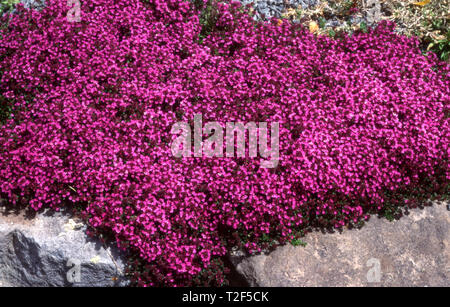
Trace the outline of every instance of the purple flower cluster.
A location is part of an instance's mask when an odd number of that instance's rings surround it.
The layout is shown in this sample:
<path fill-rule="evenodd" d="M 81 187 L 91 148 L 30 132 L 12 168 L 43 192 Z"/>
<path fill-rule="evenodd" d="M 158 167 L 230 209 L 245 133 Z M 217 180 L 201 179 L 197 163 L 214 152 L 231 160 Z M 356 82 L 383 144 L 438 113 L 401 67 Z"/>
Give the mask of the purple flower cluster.
<path fill-rule="evenodd" d="M 241 245 L 251 252 L 265 248 L 268 237 L 283 243 L 297 235 L 298 231 L 312 226 L 337 227 L 357 223 L 385 207 L 387 194 L 419 187 L 430 181 L 435 191 L 441 191 L 450 178 L 449 157 L 449 137 L 450 67 L 432 55 L 421 54 L 417 40 L 393 34 L 393 24 L 384 23 L 371 31 L 333 39 L 313 35 L 299 25 L 279 21 L 257 22 L 247 15 L 239 3 L 215 3 L 206 18 L 199 8 L 199 1 L 167 0 L 86 0 L 81 5 L 81 22 L 67 22 L 65 1 L 49 0 L 41 11 L 26 10 L 21 5 L 7 25 L 0 30 L 0 63 L 2 103 L 12 110 L 10 118 L 0 128 L 0 192 L 13 203 L 25 203 L 37 210 L 43 207 L 59 208 L 66 204 L 82 205 L 85 217 L 94 230 L 111 234 L 120 246 L 137 254 L 148 268 L 136 276 L 139 285 L 186 285 L 210 268 L 219 266 L 217 261 L 231 245 Z M 176 122 L 192 123 L 195 114 L 202 114 L 204 122 L 280 122 L 280 160 L 276 169 L 260 168 L 260 158 L 174 158 L 169 145 L 175 137 L 169 132 Z M 223 275 L 216 273 L 207 278 L 221 284 Z"/>

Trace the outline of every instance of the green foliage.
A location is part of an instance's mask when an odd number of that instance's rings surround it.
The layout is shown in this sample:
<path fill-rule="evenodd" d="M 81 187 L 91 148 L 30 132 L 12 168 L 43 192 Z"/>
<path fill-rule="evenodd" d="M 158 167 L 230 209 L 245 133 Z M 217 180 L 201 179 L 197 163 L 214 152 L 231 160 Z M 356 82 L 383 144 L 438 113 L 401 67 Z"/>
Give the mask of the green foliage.
<path fill-rule="evenodd" d="M 12 112 L 11 102 L 6 98 L 1 95 L 0 96 L 0 125 L 5 123 L 6 121 L 6 120 L 10 119 Z"/>
<path fill-rule="evenodd" d="M 326 19 L 322 17 L 320 18 L 319 19 L 319 26 L 321 29 L 325 28 L 326 23 Z"/>
<path fill-rule="evenodd" d="M 360 25 L 360 29 L 365 33 L 369 32 L 368 31 L 368 27 L 366 23 L 367 22 L 361 22 Z"/>
<path fill-rule="evenodd" d="M 202 1 L 197 0 L 193 0 L 194 5 L 197 9 L 201 10 L 200 19 L 200 24 L 202 25 L 202 29 L 199 36 L 199 42 L 202 43 L 204 38 L 205 38 L 214 30 L 216 26 L 217 16 L 217 10 L 212 0 L 209 0 L 204 6 Z"/>
<path fill-rule="evenodd" d="M 11 11 L 15 6 L 15 5 L 21 1 L 18 0 L 0 0 L 0 14 Z"/>
<path fill-rule="evenodd" d="M 399 213 L 398 211 L 399 209 L 392 206 L 386 206 L 381 214 L 381 216 L 385 217 L 388 221 L 393 222 L 396 218 L 397 214 Z"/>
<path fill-rule="evenodd" d="M 428 45 L 427 50 L 430 50 L 436 53 L 440 59 L 444 61 L 448 61 L 450 58 L 450 30 L 446 28 L 446 34 L 441 36 L 439 39 L 432 39 L 432 38 L 428 40 L 429 44 Z M 436 28 L 439 24 L 439 19 L 435 24 Z"/>
<path fill-rule="evenodd" d="M 299 246 L 306 247 L 307 243 L 302 240 L 301 238 L 305 236 L 306 234 L 304 230 L 300 229 L 301 230 L 296 230 L 293 236 L 292 237 L 291 242 L 290 240 L 291 245 L 295 246 Z"/>
<path fill-rule="evenodd" d="M 416 5 L 409 3 L 402 3 L 405 1 L 393 1 L 386 4 L 391 7 L 393 20 L 403 25 L 401 29 L 401 33 L 410 36 L 415 35 L 421 40 L 423 49 L 434 52 L 442 61 L 448 61 L 450 54 L 450 34 L 449 25 L 450 21 L 449 8 L 450 0 L 433 0 L 425 5 Z"/>
<path fill-rule="evenodd" d="M 336 32 L 332 29 L 330 29 L 328 33 L 330 37 L 334 38 L 336 36 Z"/>
<path fill-rule="evenodd" d="M 306 247 L 307 243 L 300 239 L 295 238 L 291 240 L 291 244 L 294 246 L 299 246 Z"/>

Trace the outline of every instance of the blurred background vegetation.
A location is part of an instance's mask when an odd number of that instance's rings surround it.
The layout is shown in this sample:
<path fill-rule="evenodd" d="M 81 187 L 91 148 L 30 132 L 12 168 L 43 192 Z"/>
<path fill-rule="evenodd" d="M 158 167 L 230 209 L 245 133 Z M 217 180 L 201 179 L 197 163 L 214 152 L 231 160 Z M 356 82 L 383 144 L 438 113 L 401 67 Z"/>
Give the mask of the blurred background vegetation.
<path fill-rule="evenodd" d="M 20 2 L 20 0 L 0 0 L 0 10 L 1 14 L 6 13 L 4 12 L 12 11 L 12 10 L 16 4 Z"/>

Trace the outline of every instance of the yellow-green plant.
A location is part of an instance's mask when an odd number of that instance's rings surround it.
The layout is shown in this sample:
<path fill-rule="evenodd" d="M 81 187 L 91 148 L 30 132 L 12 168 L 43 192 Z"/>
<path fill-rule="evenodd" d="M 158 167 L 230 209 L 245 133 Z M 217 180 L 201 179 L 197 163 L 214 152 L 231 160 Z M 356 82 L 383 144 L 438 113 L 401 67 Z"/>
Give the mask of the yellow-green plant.
<path fill-rule="evenodd" d="M 406 35 L 414 35 L 420 38 L 425 48 L 434 52 L 439 56 L 441 60 L 448 61 L 450 54 L 450 0 L 430 0 L 420 1 L 410 0 L 406 1 L 384 1 L 386 6 L 392 14 L 389 19 L 401 24 L 400 31 Z"/>
<path fill-rule="evenodd" d="M 5 12 L 10 11 L 14 8 L 16 4 L 20 2 L 20 0 L 1 0 L 0 3 L 0 14 L 2 14 Z"/>

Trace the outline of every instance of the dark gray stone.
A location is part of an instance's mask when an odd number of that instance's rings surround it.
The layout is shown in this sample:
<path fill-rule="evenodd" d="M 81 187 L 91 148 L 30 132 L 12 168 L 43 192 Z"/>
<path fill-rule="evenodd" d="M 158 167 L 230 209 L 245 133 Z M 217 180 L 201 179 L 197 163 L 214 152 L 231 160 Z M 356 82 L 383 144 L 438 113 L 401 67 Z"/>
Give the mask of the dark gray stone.
<path fill-rule="evenodd" d="M 63 213 L 45 214 L 38 214 L 34 217 L 29 219 L 23 213 L 17 214 L 7 214 L 1 211 L 0 216 L 0 286 L 88 286 L 92 287 L 101 286 L 124 286 L 128 284 L 127 280 L 124 275 L 124 261 L 118 250 L 111 247 L 106 247 L 98 241 L 91 239 L 85 234 L 86 226 L 71 219 L 68 215 Z M 79 278 L 71 278 L 71 276 L 79 276 Z M 70 275 L 71 271 L 76 275 Z"/>

